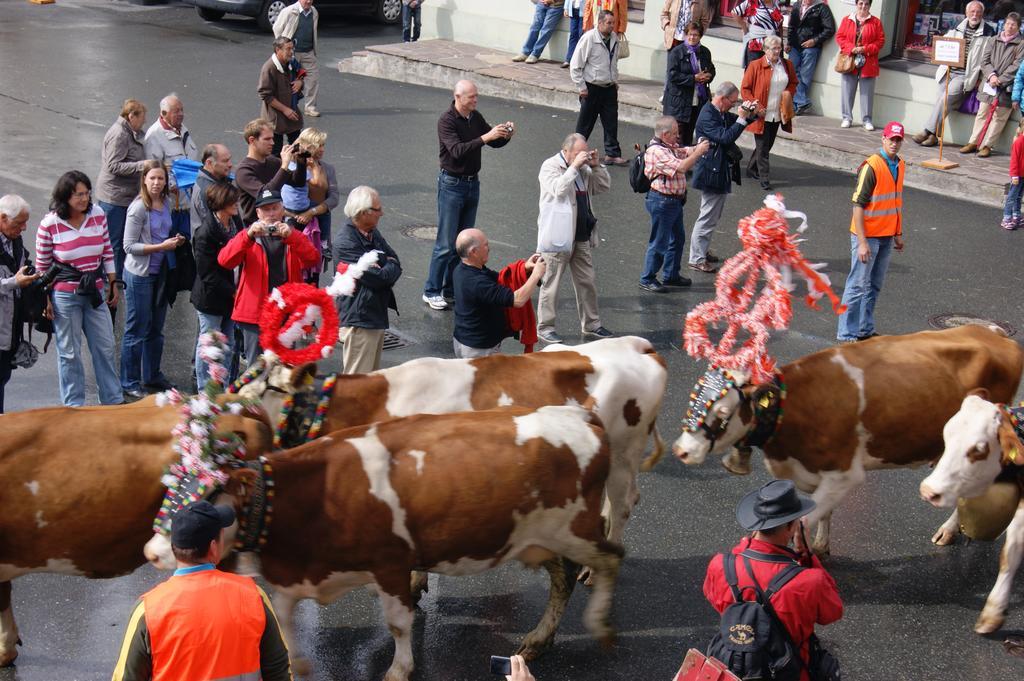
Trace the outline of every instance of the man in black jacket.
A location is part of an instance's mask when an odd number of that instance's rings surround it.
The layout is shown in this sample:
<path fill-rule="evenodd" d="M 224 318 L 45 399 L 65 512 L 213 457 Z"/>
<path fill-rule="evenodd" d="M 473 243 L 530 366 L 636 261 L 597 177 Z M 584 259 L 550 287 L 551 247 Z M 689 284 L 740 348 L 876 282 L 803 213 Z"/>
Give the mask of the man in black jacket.
<path fill-rule="evenodd" d="M 21 236 L 28 224 L 30 206 L 24 199 L 17 195 L 7 195 L 0 198 L 0 414 L 4 413 L 4 389 L 10 378 L 16 351 L 21 340 L 23 321 L 19 312 L 21 290 L 40 277 L 41 273 L 29 274 L 26 268 L 30 260 L 28 253 L 23 244 Z"/>
<path fill-rule="evenodd" d="M 789 58 L 797 73 L 798 85 L 794 98 L 795 114 L 800 115 L 807 113 L 811 107 L 808 97 L 808 93 L 823 44 L 834 36 L 836 28 L 834 17 L 828 5 L 821 0 L 804 0 L 799 3 L 795 3 L 791 12 L 789 28 Z"/>
<path fill-rule="evenodd" d="M 745 109 L 741 107 L 739 116 L 728 111 L 739 101 L 739 91 L 735 84 L 725 81 L 717 86 L 714 97 L 702 109 L 698 117 L 695 132 L 697 140 L 706 139 L 710 144 L 708 151 L 701 157 L 695 168 L 691 186 L 701 191 L 701 203 L 699 216 L 692 232 L 689 264 L 705 264 L 712 234 L 723 211 L 726 198 L 731 191 L 732 182 L 740 183 L 739 161 L 743 155 L 735 143 L 748 124 L 747 116 L 752 116 L 756 103 Z"/>
<path fill-rule="evenodd" d="M 389 327 L 388 308 L 398 311 L 393 287 L 402 274 L 401 264 L 397 255 L 376 228 L 383 212 L 379 193 L 369 186 L 357 186 L 349 194 L 343 211 L 349 220 L 341 230 L 334 244 L 336 261 L 351 266 L 357 264 L 363 255 L 372 251 L 379 251 L 378 262 L 359 274 L 354 295 L 338 297 L 337 302 L 343 347 L 343 372 L 347 374 L 366 373 L 379 369 L 385 330 Z"/>

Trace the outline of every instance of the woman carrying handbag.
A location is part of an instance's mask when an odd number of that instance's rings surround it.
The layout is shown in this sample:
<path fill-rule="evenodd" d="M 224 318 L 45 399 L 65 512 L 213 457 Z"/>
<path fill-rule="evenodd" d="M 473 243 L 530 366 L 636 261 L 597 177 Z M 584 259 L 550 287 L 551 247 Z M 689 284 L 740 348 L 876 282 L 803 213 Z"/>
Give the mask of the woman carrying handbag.
<path fill-rule="evenodd" d="M 840 50 L 835 69 L 841 75 L 842 128 L 850 128 L 852 124 L 852 110 L 858 87 L 861 95 L 860 112 L 864 130 L 875 131 L 872 121 L 873 99 L 876 78 L 879 74 L 878 55 L 884 44 L 885 37 L 881 20 L 870 14 L 871 0 L 857 0 L 855 12 L 843 18 L 836 35 L 836 40 Z"/>

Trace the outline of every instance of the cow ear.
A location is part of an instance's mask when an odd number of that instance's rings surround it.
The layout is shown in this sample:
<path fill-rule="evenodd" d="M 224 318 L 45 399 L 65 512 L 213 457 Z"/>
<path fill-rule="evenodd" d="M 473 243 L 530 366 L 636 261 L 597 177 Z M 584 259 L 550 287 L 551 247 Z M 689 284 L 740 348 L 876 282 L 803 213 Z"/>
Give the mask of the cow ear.
<path fill-rule="evenodd" d="M 983 387 L 979 387 L 971 390 L 967 393 L 967 396 L 976 396 L 982 399 L 986 400 L 990 400 L 990 395 L 989 390 Z"/>
<path fill-rule="evenodd" d="M 252 469 L 247 467 L 232 470 L 228 475 L 228 479 L 223 487 L 223 491 L 227 494 L 240 499 L 244 499 L 249 487 L 256 484 L 258 473 Z"/>
<path fill-rule="evenodd" d="M 290 387 L 297 389 L 301 388 L 307 380 L 315 379 L 317 370 L 317 366 L 315 362 L 309 362 L 293 368 L 291 374 L 289 381 Z"/>

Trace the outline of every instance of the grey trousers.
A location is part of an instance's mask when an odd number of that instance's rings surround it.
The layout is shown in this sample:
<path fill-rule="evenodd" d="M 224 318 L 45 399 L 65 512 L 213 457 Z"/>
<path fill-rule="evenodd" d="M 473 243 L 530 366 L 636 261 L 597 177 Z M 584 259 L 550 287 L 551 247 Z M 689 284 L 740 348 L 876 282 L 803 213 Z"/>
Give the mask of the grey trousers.
<path fill-rule="evenodd" d="M 723 211 L 728 194 L 703 190 L 701 196 L 699 215 L 691 233 L 689 264 L 698 264 L 705 261 L 709 249 L 711 238 Z"/>
<path fill-rule="evenodd" d="M 303 92 L 305 96 L 302 102 L 303 108 L 316 108 L 319 86 L 319 67 L 316 54 L 313 52 L 297 52 L 293 55 L 299 62 L 302 68 L 306 70 Z"/>
<path fill-rule="evenodd" d="M 871 121 L 872 117 L 874 91 L 876 78 L 862 78 L 856 73 L 851 74 L 841 74 L 841 90 L 842 116 L 844 120 L 852 120 L 853 105 L 857 92 L 858 82 L 861 96 L 860 109 L 862 121 Z"/>
<path fill-rule="evenodd" d="M 453 337 L 453 349 L 456 358 L 463 359 L 471 359 L 490 356 L 500 353 L 501 346 L 500 342 L 497 346 L 482 349 L 469 347 L 461 343 Z"/>
<path fill-rule="evenodd" d="M 538 331 L 542 333 L 555 330 L 557 292 L 562 278 L 567 266 L 570 271 L 582 331 L 592 331 L 601 326 L 598 310 L 596 286 L 590 243 L 586 241 L 574 242 L 572 250 L 568 252 L 543 254 L 547 269 L 542 281 L 537 309 Z"/>
<path fill-rule="evenodd" d="M 957 109 L 970 92 L 964 89 L 965 81 L 965 74 L 959 74 L 952 77 L 949 82 L 948 97 L 946 97 L 946 112 L 947 118 Z M 938 82 L 938 89 L 934 106 L 930 115 L 925 124 L 924 128 L 928 133 L 938 134 L 943 112 L 943 101 L 946 90 L 946 79 L 944 78 Z"/>
<path fill-rule="evenodd" d="M 355 327 L 340 327 L 340 339 L 343 344 L 343 374 L 360 374 L 372 372 L 380 368 L 385 329 L 370 329 Z"/>

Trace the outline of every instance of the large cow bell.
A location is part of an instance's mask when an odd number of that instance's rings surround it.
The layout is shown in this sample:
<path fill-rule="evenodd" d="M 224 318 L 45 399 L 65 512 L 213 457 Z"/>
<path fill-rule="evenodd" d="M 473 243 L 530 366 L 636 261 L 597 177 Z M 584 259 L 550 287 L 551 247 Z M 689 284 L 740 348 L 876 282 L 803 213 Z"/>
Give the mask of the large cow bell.
<path fill-rule="evenodd" d="M 995 481 L 984 494 L 971 498 L 960 498 L 957 505 L 961 531 L 972 540 L 993 541 L 1005 531 L 1014 516 L 1021 499 L 1021 486 L 1016 480 Z"/>

